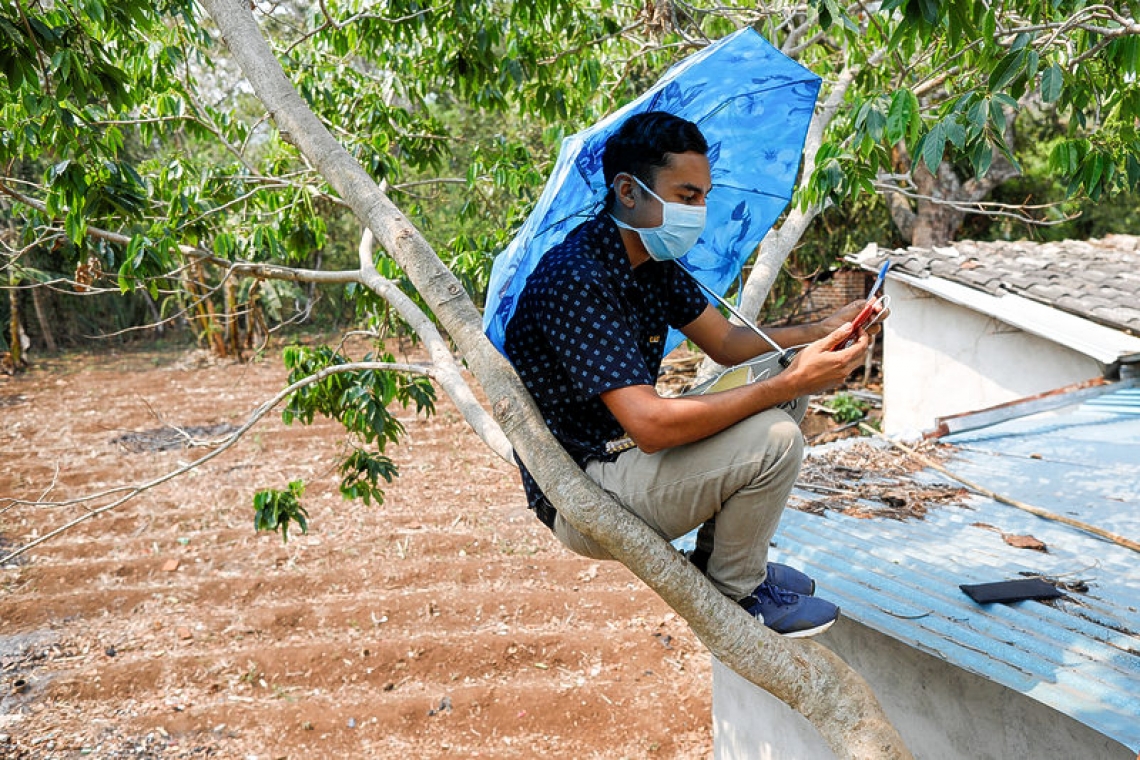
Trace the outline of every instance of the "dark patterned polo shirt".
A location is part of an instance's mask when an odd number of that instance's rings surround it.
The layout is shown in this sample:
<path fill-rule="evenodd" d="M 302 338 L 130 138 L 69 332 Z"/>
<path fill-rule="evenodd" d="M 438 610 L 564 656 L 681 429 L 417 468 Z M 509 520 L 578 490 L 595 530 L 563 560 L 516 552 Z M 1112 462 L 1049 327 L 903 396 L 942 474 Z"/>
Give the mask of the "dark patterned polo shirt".
<path fill-rule="evenodd" d="M 626 434 L 599 397 L 603 392 L 629 386 L 655 384 L 669 327 L 681 328 L 696 319 L 709 304 L 694 279 L 674 264 L 650 260 L 632 269 L 617 227 L 605 212 L 574 229 L 564 241 L 547 252 L 527 280 L 515 312 L 505 331 L 505 353 L 537 404 L 549 429 L 582 468 L 592 459 L 611 461 L 618 455 L 606 452 L 606 443 Z M 547 525 L 553 524 L 554 511 L 526 470 L 521 468 L 530 506 Z"/>

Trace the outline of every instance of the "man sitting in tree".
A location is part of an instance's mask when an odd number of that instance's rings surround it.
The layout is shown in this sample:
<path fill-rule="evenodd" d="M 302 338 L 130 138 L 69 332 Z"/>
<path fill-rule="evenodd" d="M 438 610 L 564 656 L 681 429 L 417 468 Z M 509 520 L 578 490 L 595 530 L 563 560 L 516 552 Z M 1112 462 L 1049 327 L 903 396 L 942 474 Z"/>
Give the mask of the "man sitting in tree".
<path fill-rule="evenodd" d="M 741 387 L 707 395 L 661 397 L 655 389 L 668 327 L 675 327 L 717 363 L 735 366 L 770 349 L 747 327 L 732 324 L 707 301 L 695 280 L 675 262 L 700 238 L 712 187 L 707 143 L 696 124 L 664 112 L 650 112 L 630 117 L 605 143 L 602 172 L 609 188 L 603 210 L 546 253 L 529 277 L 505 333 L 505 352 L 539 407 L 550 430 L 591 479 L 668 541 L 703 526 L 697 548 L 707 577 L 720 590 L 774 630 L 788 636 L 809 636 L 827 629 L 839 615 L 836 605 L 813 596 L 815 582 L 800 571 L 767 561 L 767 550 L 802 462 L 803 438 L 796 422 L 776 405 L 837 386 L 862 363 L 871 339 L 863 332 L 845 349 L 860 302 L 852 303 L 819 323 L 768 330 L 771 338 L 784 348 L 806 344 L 783 373 Z M 572 527 L 546 499 L 524 467 L 522 474 L 530 506 L 568 549 L 590 558 L 609 559 L 607 551 Z"/>

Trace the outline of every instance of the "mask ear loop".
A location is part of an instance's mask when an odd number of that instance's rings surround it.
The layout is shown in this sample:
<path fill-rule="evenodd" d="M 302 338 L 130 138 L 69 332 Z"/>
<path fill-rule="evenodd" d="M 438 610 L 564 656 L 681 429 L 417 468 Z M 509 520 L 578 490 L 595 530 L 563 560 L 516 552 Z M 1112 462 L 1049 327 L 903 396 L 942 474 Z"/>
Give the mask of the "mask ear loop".
<path fill-rule="evenodd" d="M 628 177 L 631 185 L 640 187 L 646 190 L 649 190 L 641 181 L 638 177 L 631 172 L 621 172 L 614 176 L 614 181 L 611 187 L 617 197 L 619 195 L 616 187 L 618 179 L 622 174 Z M 652 194 L 652 191 L 647 191 L 651 194 Z"/>

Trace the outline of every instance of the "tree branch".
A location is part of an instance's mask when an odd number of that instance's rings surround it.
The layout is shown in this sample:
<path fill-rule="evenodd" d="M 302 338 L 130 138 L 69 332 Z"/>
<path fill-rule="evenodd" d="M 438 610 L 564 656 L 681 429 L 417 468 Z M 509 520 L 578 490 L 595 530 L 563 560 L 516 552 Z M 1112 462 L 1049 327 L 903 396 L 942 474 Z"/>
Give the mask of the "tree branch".
<path fill-rule="evenodd" d="M 1037 226 L 1052 226 L 1065 223 L 1077 217 L 1068 215 L 1061 219 L 1054 220 L 1042 219 L 1029 215 L 1029 211 L 1052 209 L 1060 207 L 1063 203 L 1035 204 L 1009 204 L 976 200 L 966 201 L 945 198 L 914 192 L 892 182 L 879 180 L 874 183 L 875 188 L 888 194 L 896 194 L 910 199 L 926 201 L 932 204 L 945 206 L 964 213 L 1000 217 L 1012 218 L 1025 223 Z"/>
<path fill-rule="evenodd" d="M 231 434 L 217 441 L 217 448 L 197 459 L 147 482 L 131 486 L 121 486 L 82 498 L 52 503 L 12 500 L 4 509 L 19 505 L 61 506 L 84 505 L 89 502 L 127 492 L 110 503 L 91 510 L 60 527 L 14 550 L 0 559 L 0 566 L 10 562 L 32 549 L 60 535 L 85 521 L 114 509 L 145 492 L 197 468 L 228 450 L 270 411 L 294 392 L 336 374 L 361 371 L 397 371 L 433 375 L 433 369 L 427 366 L 402 363 L 372 362 L 357 362 L 328 367 L 315 374 L 293 383 L 256 408 L 244 424 Z"/>
<path fill-rule="evenodd" d="M 358 250 L 360 265 L 361 281 L 367 286 L 390 303 L 421 339 L 428 350 L 433 366 L 433 379 L 440 383 L 466 420 L 485 443 L 506 462 L 513 463 L 513 448 L 499 425 L 478 401 L 465 379 L 446 342 L 430 318 L 404 293 L 392 281 L 382 277 L 373 264 L 373 232 L 366 228 L 362 236 Z"/>

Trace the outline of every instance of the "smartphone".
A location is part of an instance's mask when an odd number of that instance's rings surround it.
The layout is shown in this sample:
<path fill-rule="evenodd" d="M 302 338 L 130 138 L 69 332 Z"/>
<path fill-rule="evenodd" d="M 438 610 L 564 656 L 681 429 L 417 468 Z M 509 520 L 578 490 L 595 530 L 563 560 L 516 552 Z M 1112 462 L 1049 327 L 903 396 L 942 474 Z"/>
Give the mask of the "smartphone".
<path fill-rule="evenodd" d="M 878 312 L 877 307 L 882 300 L 878 293 L 882 289 L 886 274 L 890 266 L 890 261 L 888 260 L 883 263 L 873 284 L 864 306 L 852 322 L 851 336 L 833 350 L 842 350 L 853 344 L 862 330 L 872 323 Z"/>
<path fill-rule="evenodd" d="M 997 603 L 1006 603 L 1025 600 L 1041 600 L 1057 598 L 1064 595 L 1054 585 L 1040 578 L 1034 578 L 977 584 L 963 584 L 958 587 L 978 604 Z"/>
<path fill-rule="evenodd" d="M 882 299 L 870 297 L 863 308 L 852 322 L 852 339 L 872 321 L 874 316 L 877 313 L 875 308 Z"/>

